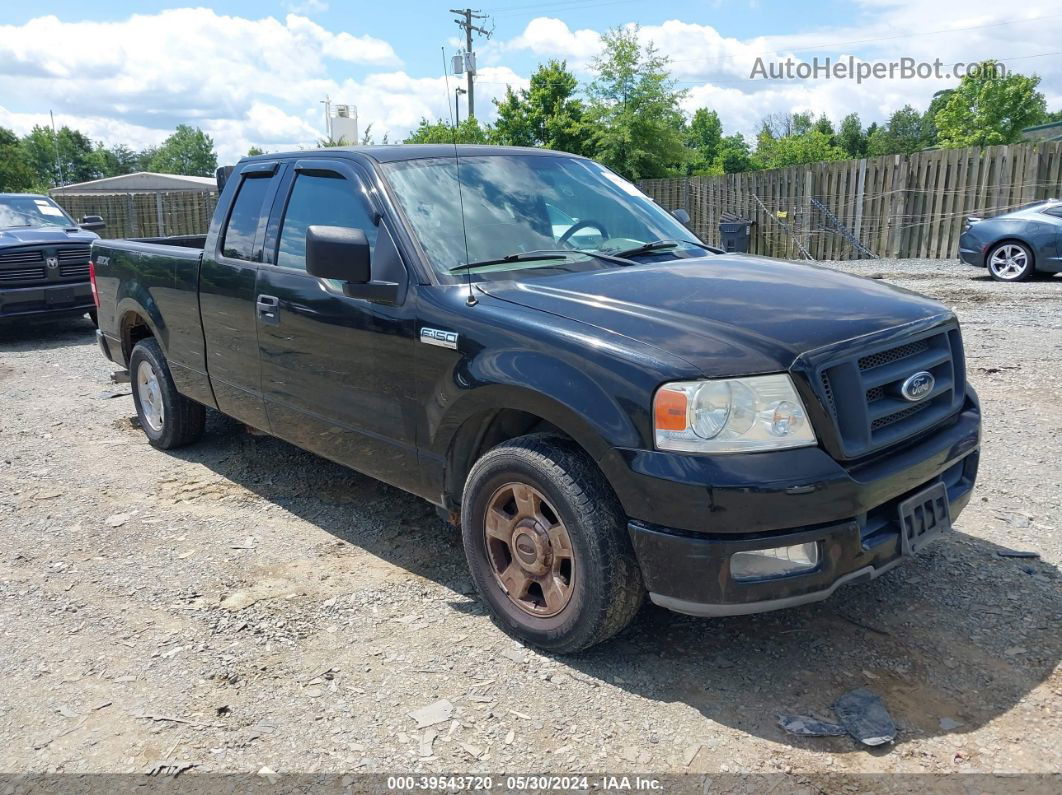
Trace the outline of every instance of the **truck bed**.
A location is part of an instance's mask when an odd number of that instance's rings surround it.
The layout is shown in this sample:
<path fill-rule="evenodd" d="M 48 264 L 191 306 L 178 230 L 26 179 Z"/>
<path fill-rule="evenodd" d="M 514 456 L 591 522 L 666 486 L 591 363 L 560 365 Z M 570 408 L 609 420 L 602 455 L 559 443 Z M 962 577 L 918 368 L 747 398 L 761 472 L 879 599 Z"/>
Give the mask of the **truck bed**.
<path fill-rule="evenodd" d="M 201 235 L 137 240 L 115 239 L 94 241 L 91 252 L 99 301 L 98 320 L 101 333 L 122 365 L 138 326 L 146 326 L 166 352 L 176 380 L 200 383 L 205 381 L 204 341 L 199 317 L 198 279 L 204 239 Z"/>

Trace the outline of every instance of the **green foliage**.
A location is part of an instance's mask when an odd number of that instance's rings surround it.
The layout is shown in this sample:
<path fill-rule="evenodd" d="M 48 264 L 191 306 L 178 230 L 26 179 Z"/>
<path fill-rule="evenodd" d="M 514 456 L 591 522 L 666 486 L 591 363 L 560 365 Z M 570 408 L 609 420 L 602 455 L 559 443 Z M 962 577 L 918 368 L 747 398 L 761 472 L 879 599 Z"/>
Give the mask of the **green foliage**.
<path fill-rule="evenodd" d="M 489 142 L 488 135 L 489 131 L 481 127 L 476 119 L 469 119 L 465 118 L 455 130 L 450 124 L 440 120 L 433 123 L 423 118 L 418 127 L 403 143 L 434 144 L 448 144 L 452 143 L 469 144 L 485 144 Z"/>
<path fill-rule="evenodd" d="M 841 148 L 832 142 L 832 137 L 819 129 L 811 128 L 804 132 L 775 139 L 761 134 L 756 153 L 756 161 L 760 167 L 770 169 L 826 161 L 844 160 L 847 155 Z"/>
<path fill-rule="evenodd" d="M 1021 139 L 1021 129 L 1041 122 L 1046 114 L 1046 104 L 1043 94 L 1037 91 L 1040 79 L 1019 74 L 999 76 L 996 61 L 984 61 L 976 76 L 966 75 L 934 118 L 940 145 L 946 147 L 983 146 L 1013 143 Z"/>
<path fill-rule="evenodd" d="M 686 130 L 685 142 L 691 153 L 689 164 L 690 174 L 701 174 L 721 173 L 716 161 L 720 153 L 720 149 L 723 139 L 721 122 L 716 111 L 700 107 L 694 114 Z"/>
<path fill-rule="evenodd" d="M 198 128 L 179 124 L 174 133 L 166 139 L 150 159 L 147 170 L 160 173 L 180 174 L 191 176 L 213 176 L 218 166 L 213 140 Z"/>
<path fill-rule="evenodd" d="M 37 125 L 21 140 L 22 148 L 29 167 L 35 175 L 35 184 L 42 186 L 52 186 L 96 179 L 104 175 L 98 157 L 94 156 L 94 146 L 87 136 L 66 126 L 61 127 L 55 132 L 49 127 Z"/>
<path fill-rule="evenodd" d="M 256 156 L 260 155 L 265 154 L 265 150 L 255 145 L 249 147 L 247 152 L 247 156 Z"/>
<path fill-rule="evenodd" d="M 545 64 L 540 64 L 530 78 L 529 87 L 515 92 L 508 86 L 504 100 L 495 101 L 498 117 L 490 135 L 492 141 L 501 145 L 536 146 L 579 154 L 587 154 L 589 131 L 585 119 L 586 109 L 584 103 L 574 95 L 578 88 L 578 80 L 568 69 L 565 61 L 550 60 Z"/>
<path fill-rule="evenodd" d="M 927 116 L 918 112 L 910 105 L 906 105 L 902 108 L 894 112 L 885 126 L 876 129 L 868 138 L 868 155 L 877 156 L 895 154 L 910 154 L 933 145 L 935 130 L 927 127 Z"/>
<path fill-rule="evenodd" d="M 0 192 L 28 192 L 33 188 L 36 176 L 25 155 L 18 137 L 14 132 L 6 128 L 0 127 Z"/>
<path fill-rule="evenodd" d="M 755 167 L 749 145 L 740 132 L 736 134 L 722 138 L 716 158 L 713 165 L 717 173 L 739 173 L 751 170 Z"/>
<path fill-rule="evenodd" d="M 679 105 L 686 93 L 677 89 L 667 67 L 668 59 L 660 54 L 651 43 L 642 48 L 637 39 L 637 28 L 615 28 L 602 35 L 602 54 L 594 60 L 595 79 L 588 88 L 590 103 L 587 115 L 592 129 L 590 141 L 594 158 L 630 179 L 660 177 L 681 172 L 688 156 L 683 140 L 684 118 Z"/>
<path fill-rule="evenodd" d="M 837 144 L 849 158 L 862 158 L 866 156 L 867 150 L 867 136 L 862 127 L 861 121 L 857 113 L 851 113 L 842 120 L 837 137 Z"/>

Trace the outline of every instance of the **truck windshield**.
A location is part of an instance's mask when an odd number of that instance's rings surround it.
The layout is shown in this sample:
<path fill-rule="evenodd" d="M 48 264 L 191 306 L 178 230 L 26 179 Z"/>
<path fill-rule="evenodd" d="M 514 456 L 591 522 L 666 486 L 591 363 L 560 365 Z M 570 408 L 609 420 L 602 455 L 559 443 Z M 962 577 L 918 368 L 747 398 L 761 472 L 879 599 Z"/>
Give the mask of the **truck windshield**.
<path fill-rule="evenodd" d="M 0 196 L 0 228 L 32 228 L 49 227 L 72 228 L 77 225 L 51 200 L 40 196 Z"/>
<path fill-rule="evenodd" d="M 684 226 L 635 187 L 596 162 L 563 155 L 514 155 L 460 156 L 460 195 L 458 189 L 458 162 L 454 157 L 430 158 L 389 163 L 383 166 L 394 191 L 432 265 L 443 279 L 488 279 L 618 267 L 634 263 L 615 258 L 638 254 L 678 258 L 704 255 L 709 251 Z M 551 256 L 520 256 L 520 254 L 549 252 Z M 667 240 L 668 245 L 645 245 Z"/>

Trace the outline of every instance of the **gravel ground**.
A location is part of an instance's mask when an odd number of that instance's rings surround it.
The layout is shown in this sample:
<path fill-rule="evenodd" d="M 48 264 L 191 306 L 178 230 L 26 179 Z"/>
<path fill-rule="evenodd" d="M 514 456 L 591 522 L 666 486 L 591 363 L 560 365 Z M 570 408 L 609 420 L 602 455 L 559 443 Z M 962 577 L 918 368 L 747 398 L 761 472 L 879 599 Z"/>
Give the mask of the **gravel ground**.
<path fill-rule="evenodd" d="M 558 658 L 522 647 L 496 630 L 472 592 L 457 537 L 424 502 L 215 415 L 202 444 L 169 454 L 151 449 L 136 425 L 127 386 L 117 398 L 87 320 L 20 323 L 0 330 L 0 772 L 145 772 L 166 759 L 204 771 L 337 771 L 920 772 L 933 771 L 1056 772 L 1062 770 L 1060 589 L 1062 449 L 1062 278 L 1003 286 L 951 261 L 875 261 L 831 264 L 939 297 L 958 312 L 964 328 L 970 377 L 985 405 L 985 440 L 980 483 L 954 534 L 880 580 L 843 589 L 825 603 L 767 615 L 717 620 L 692 619 L 647 606 L 626 634 L 579 656 Z M 833 719 L 829 706 L 841 693 L 864 685 L 880 695 L 901 729 L 894 744 L 869 752 L 845 737 L 799 738 L 781 732 L 776 713 L 795 712 Z M 1006 548 L 1039 553 L 1031 560 L 999 557 Z M 431 705 L 435 714 L 419 723 L 409 713 Z"/>

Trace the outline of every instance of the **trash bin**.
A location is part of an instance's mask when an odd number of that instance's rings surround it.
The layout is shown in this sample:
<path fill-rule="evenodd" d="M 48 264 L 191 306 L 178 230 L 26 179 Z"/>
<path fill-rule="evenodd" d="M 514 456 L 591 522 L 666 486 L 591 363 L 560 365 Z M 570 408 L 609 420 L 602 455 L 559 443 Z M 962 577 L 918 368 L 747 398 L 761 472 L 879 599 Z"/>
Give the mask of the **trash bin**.
<path fill-rule="evenodd" d="M 751 227 L 755 221 L 730 213 L 723 213 L 720 218 L 719 227 L 721 246 L 726 252 L 748 253 L 751 234 Z"/>

